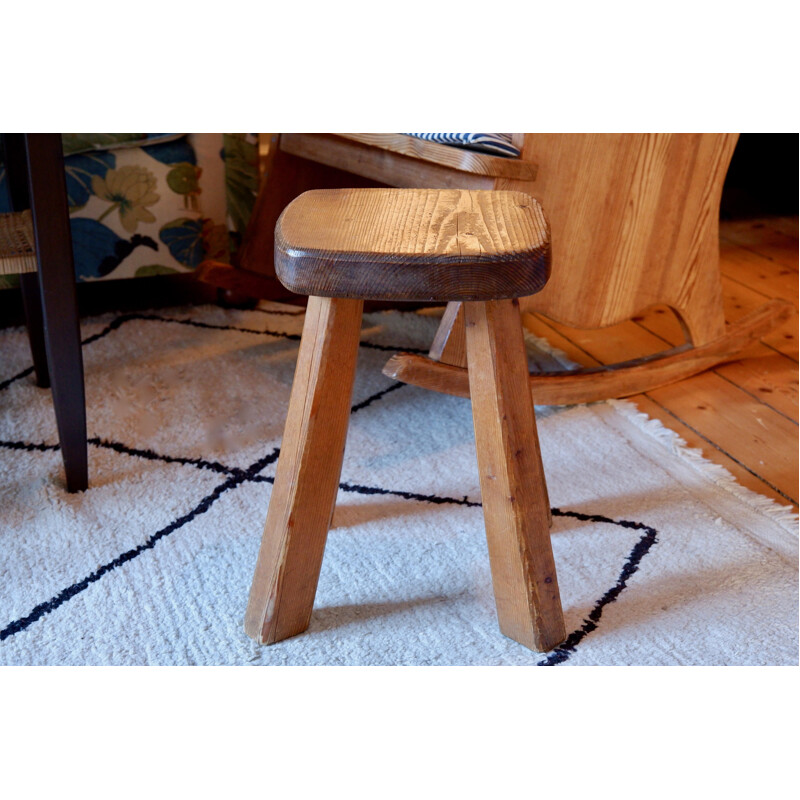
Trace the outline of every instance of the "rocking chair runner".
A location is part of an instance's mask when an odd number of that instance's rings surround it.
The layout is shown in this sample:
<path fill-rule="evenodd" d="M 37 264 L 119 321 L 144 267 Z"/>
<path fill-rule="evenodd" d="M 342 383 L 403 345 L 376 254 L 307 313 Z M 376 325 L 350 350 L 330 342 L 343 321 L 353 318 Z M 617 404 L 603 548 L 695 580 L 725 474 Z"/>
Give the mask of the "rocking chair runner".
<path fill-rule="evenodd" d="M 733 325 L 725 326 L 719 267 L 718 214 L 723 183 L 738 134 L 524 134 L 521 159 L 505 159 L 464 151 L 398 134 L 283 134 L 271 153 L 273 160 L 256 205 L 236 271 L 212 263 L 200 266 L 200 279 L 278 299 L 272 263 L 274 225 L 284 205 L 309 188 L 389 184 L 398 187 L 511 189 L 526 192 L 539 199 L 551 223 L 554 272 L 544 291 L 520 301 L 521 308 L 574 327 L 597 328 L 619 323 L 654 305 L 665 305 L 676 311 L 686 336 L 686 343 L 661 354 L 599 368 L 530 375 L 537 403 L 547 404 L 579 403 L 636 394 L 689 377 L 722 362 L 736 359 L 741 352 L 787 318 L 792 305 L 774 299 Z M 383 369 L 389 377 L 446 393 L 469 396 L 462 313 L 457 303 L 450 303 L 428 357 L 398 353 Z"/>

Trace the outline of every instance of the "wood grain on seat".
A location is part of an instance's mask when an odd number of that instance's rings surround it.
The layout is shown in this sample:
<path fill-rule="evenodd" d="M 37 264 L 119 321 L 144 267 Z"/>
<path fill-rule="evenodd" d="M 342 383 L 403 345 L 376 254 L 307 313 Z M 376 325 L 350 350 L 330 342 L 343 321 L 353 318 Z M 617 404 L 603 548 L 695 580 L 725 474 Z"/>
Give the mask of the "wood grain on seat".
<path fill-rule="evenodd" d="M 275 269 L 282 284 L 295 293 L 327 297 L 433 301 L 506 299 L 534 294 L 544 286 L 549 276 L 550 256 L 549 227 L 537 200 L 522 192 L 376 188 L 316 190 L 304 193 L 287 207 L 277 222 L 275 238 Z"/>

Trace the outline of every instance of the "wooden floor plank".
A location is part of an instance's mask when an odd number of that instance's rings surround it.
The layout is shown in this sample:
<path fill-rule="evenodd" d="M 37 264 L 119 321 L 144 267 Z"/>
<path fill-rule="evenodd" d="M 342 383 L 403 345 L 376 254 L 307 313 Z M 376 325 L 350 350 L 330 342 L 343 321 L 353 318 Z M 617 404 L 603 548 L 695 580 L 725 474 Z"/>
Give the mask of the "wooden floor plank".
<path fill-rule="evenodd" d="M 770 298 L 724 275 L 722 276 L 723 297 L 726 319 L 730 321 L 735 321 L 746 315 L 760 306 Z M 784 354 L 793 360 L 798 362 L 798 315 L 796 311 L 790 318 L 761 340 L 775 350 Z"/>
<path fill-rule="evenodd" d="M 778 217 L 774 216 L 767 216 L 719 221 L 720 236 L 728 238 L 739 237 L 745 240 L 750 244 L 762 248 L 770 243 L 776 233 L 794 240 L 798 239 L 798 216 L 792 216 Z"/>
<path fill-rule="evenodd" d="M 798 301 L 798 271 L 768 259 L 757 253 L 737 245 L 722 242 L 720 249 L 720 266 L 722 274 L 770 298 L 779 297 L 787 299 L 797 307 Z"/>
<path fill-rule="evenodd" d="M 792 419 L 761 401 L 756 394 L 747 391 L 724 377 L 713 372 L 706 372 L 676 384 L 651 391 L 646 394 L 663 408 L 735 460 L 751 467 L 753 473 L 793 503 L 797 498 L 797 465 L 796 452 L 786 444 L 797 440 L 797 427 Z M 604 335 L 609 331 L 579 331 L 554 324 L 554 328 L 564 337 L 576 342 L 581 349 L 602 363 L 606 364 L 634 357 L 647 351 L 656 352 L 665 348 L 664 340 L 634 322 L 613 326 L 613 336 Z"/>
<path fill-rule="evenodd" d="M 664 348 L 681 345 L 687 340 L 676 314 L 666 307 L 660 306 L 646 310 L 632 319 L 642 327 L 662 340 Z"/>
<path fill-rule="evenodd" d="M 562 351 L 572 361 L 585 367 L 599 366 L 600 362 L 588 354 L 572 341 L 557 331 L 550 321 L 538 315 L 523 312 L 521 316 L 524 327 L 533 334 L 544 339 L 553 347 Z"/>
<path fill-rule="evenodd" d="M 798 371 L 797 362 L 763 344 L 756 344 L 747 349 L 739 360 L 718 366 L 714 372 L 747 392 L 757 399 L 796 423 L 798 419 Z M 684 341 L 683 333 L 675 315 L 671 313 L 659 313 L 661 309 L 651 309 L 636 318 L 641 326 L 663 339 L 671 345 L 676 346 Z"/>
<path fill-rule="evenodd" d="M 798 231 L 798 216 L 791 216 L 789 217 L 774 217 L 766 218 L 767 227 L 791 237 L 795 243 L 795 249 L 797 249 Z"/>
<path fill-rule="evenodd" d="M 763 344 L 757 344 L 748 349 L 739 360 L 718 366 L 712 371 L 748 392 L 756 399 L 796 422 L 798 418 L 797 362 Z M 675 315 L 656 313 L 653 309 L 638 317 L 639 324 L 672 345 L 683 343 L 683 334 Z"/>
<path fill-rule="evenodd" d="M 714 372 L 747 392 L 753 397 L 784 416 L 796 425 L 798 421 L 798 397 L 797 366 L 795 362 L 790 362 L 783 354 L 774 353 L 741 360 L 717 367 Z"/>
<path fill-rule="evenodd" d="M 598 330 L 582 330 L 548 320 L 548 324 L 564 337 L 577 345 L 584 351 L 603 364 L 609 364 L 658 353 L 670 347 L 663 339 L 644 329 L 635 322 L 630 320 Z"/>
<path fill-rule="evenodd" d="M 722 241 L 734 243 L 758 253 L 766 258 L 795 270 L 798 270 L 798 250 L 797 217 L 791 218 L 770 218 L 720 222 L 720 236 Z"/>
<path fill-rule="evenodd" d="M 767 359 L 754 359 L 729 365 L 732 374 L 749 370 L 765 371 L 767 376 L 759 375 L 761 382 L 749 387 L 756 390 L 749 394 L 727 376 L 707 372 L 681 383 L 630 398 L 643 411 L 657 418 L 684 438 L 691 447 L 700 449 L 707 458 L 725 467 L 744 485 L 784 504 L 791 503 L 797 508 L 797 463 L 793 449 L 786 444 L 797 441 L 797 427 L 790 417 L 797 418 L 797 388 L 785 366 L 793 362 L 773 352 L 773 359 L 778 362 L 774 393 L 781 408 L 775 409 L 761 401 L 758 396 L 758 386 L 768 386 L 769 369 Z M 663 346 L 663 341 L 643 329 L 637 331 L 630 325 L 624 326 L 628 337 L 624 350 L 617 349 L 621 330 L 611 339 L 604 338 L 602 331 L 580 331 L 580 345 L 571 340 L 576 332 L 535 315 L 524 315 L 526 327 L 566 353 L 571 359 L 586 366 L 611 362 L 624 353 L 626 357 L 638 341 Z M 606 361 L 592 356 L 606 357 Z"/>
<path fill-rule="evenodd" d="M 750 470 L 747 465 L 735 460 L 711 441 L 689 426 L 681 419 L 647 395 L 638 395 L 629 399 L 636 404 L 640 411 L 652 418 L 660 420 L 664 426 L 677 433 L 690 447 L 701 451 L 704 457 L 728 470 L 741 485 L 760 494 L 771 498 L 782 505 L 787 505 L 790 501 L 783 495 Z M 797 502 L 792 502 L 793 510 L 798 511 Z"/>
<path fill-rule="evenodd" d="M 789 320 L 769 335 L 763 338 L 762 341 L 779 352 L 787 356 L 797 363 L 798 361 L 798 316 L 796 315 Z"/>
<path fill-rule="evenodd" d="M 722 450 L 741 463 L 748 465 L 754 473 L 796 503 L 797 499 L 798 469 L 796 448 L 786 443 L 797 443 L 797 427 L 794 423 L 713 372 L 706 372 L 679 383 L 653 390 L 648 395 Z"/>

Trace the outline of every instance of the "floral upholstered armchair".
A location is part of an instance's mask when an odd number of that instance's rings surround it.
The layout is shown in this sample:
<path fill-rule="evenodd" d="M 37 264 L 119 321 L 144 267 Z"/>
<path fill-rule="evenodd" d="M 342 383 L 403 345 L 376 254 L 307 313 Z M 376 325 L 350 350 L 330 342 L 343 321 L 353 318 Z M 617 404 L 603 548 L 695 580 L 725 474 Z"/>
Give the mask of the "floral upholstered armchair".
<path fill-rule="evenodd" d="M 62 134 L 62 139 L 76 276 L 82 282 L 193 271 L 204 259 L 228 261 L 239 245 L 253 206 L 258 186 L 258 159 L 257 136 L 253 134 Z M 0 214 L 10 211 L 2 153 L 0 153 Z M 0 288 L 17 285 L 18 276 L 0 275 Z"/>

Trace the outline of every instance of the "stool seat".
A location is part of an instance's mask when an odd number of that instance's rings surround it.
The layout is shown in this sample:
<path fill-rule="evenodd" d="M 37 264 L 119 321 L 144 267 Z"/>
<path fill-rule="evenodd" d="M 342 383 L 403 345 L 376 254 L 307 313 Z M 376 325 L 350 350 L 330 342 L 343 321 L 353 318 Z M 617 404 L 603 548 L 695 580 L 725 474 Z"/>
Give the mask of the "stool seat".
<path fill-rule="evenodd" d="M 276 274 L 284 286 L 297 294 L 376 300 L 443 301 L 482 301 L 515 298 L 534 294 L 543 288 L 550 273 L 550 249 L 548 225 L 538 201 L 523 192 L 377 188 L 316 190 L 303 193 L 285 209 L 276 226 L 275 245 Z"/>

